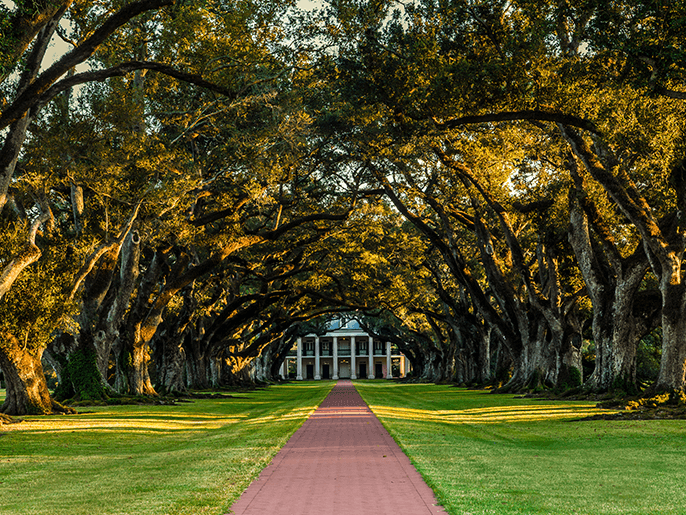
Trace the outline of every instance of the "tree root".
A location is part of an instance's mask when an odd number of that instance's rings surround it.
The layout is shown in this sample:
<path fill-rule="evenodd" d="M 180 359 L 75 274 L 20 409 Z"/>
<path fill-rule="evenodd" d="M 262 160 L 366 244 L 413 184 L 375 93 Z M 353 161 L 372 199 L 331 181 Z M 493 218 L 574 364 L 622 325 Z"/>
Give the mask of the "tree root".
<path fill-rule="evenodd" d="M 51 398 L 52 404 L 52 414 L 77 414 L 77 411 L 71 407 L 65 406 Z"/>
<path fill-rule="evenodd" d="M 23 421 L 23 419 L 17 419 L 3 413 L 0 413 L 0 427 L 4 424 L 12 424 L 19 423 Z"/>

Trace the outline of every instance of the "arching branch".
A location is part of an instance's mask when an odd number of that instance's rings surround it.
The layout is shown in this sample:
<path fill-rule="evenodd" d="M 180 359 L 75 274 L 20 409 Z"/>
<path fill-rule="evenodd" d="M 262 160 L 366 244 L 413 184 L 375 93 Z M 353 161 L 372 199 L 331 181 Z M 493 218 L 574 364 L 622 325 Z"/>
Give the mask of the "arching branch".
<path fill-rule="evenodd" d="M 436 126 L 441 130 L 447 130 L 459 127 L 464 125 L 493 122 L 520 121 L 543 121 L 552 122 L 582 129 L 594 133 L 599 134 L 600 132 L 596 125 L 592 122 L 576 116 L 554 111 L 536 110 L 525 110 L 521 111 L 515 111 L 465 116 L 453 119 L 443 122 L 436 122 Z"/>
<path fill-rule="evenodd" d="M 50 88 L 54 84 L 71 69 L 87 60 L 106 39 L 127 22 L 141 13 L 174 4 L 174 0 L 142 0 L 126 5 L 103 22 L 97 30 L 79 46 L 66 54 L 46 70 L 19 95 L 0 115 L 0 129 L 21 118 L 39 102 Z"/>

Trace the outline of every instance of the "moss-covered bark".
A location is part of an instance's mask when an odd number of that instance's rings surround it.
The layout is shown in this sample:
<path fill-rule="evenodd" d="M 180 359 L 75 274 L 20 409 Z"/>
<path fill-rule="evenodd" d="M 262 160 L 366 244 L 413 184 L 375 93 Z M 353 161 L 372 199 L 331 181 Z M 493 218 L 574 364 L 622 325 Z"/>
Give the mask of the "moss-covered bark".
<path fill-rule="evenodd" d="M 55 399 L 59 401 L 70 399 L 83 401 L 88 400 L 102 400 L 108 397 L 107 393 L 102 383 L 102 378 L 97 365 L 97 354 L 94 349 L 82 346 L 74 350 L 63 362 L 61 381 L 55 391 Z"/>

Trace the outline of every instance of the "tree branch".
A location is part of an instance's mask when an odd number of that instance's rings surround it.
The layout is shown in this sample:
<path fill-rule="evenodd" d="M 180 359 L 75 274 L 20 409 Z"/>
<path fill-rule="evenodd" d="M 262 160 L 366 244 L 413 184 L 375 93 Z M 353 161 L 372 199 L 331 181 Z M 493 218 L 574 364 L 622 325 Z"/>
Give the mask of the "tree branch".
<path fill-rule="evenodd" d="M 87 39 L 80 45 L 65 55 L 44 72 L 16 98 L 14 102 L 4 110 L 0 118 L 0 130 L 19 119 L 39 102 L 54 83 L 71 69 L 88 59 L 102 43 L 118 29 L 139 14 L 173 4 L 175 0 L 142 0 L 126 5 L 103 22 L 101 26 Z"/>
<path fill-rule="evenodd" d="M 601 134 L 596 125 L 592 122 L 572 115 L 568 115 L 560 112 L 537 110 L 524 110 L 522 111 L 516 111 L 465 116 L 442 122 L 436 122 L 437 128 L 441 130 L 447 130 L 470 124 L 474 124 L 492 122 L 517 121 L 545 121 L 552 122 L 578 128 L 589 131 L 596 134 Z"/>
<path fill-rule="evenodd" d="M 559 127 L 574 153 L 584 165 L 592 177 L 602 185 L 624 214 L 635 225 L 642 237 L 644 243 L 658 258 L 663 266 L 669 268 L 667 262 L 671 261 L 673 252 L 658 223 L 654 218 L 650 207 L 645 199 L 640 195 L 632 181 L 628 178 L 618 178 L 604 168 L 602 164 L 582 137 L 570 127 L 560 125 Z"/>
<path fill-rule="evenodd" d="M 40 216 L 33 222 L 30 228 L 26 244 L 23 250 L 16 255 L 9 264 L 3 268 L 0 274 L 0 300 L 10 290 L 13 284 L 23 270 L 40 258 L 42 254 L 41 250 L 36 246 L 35 239 L 38 231 L 41 225 L 49 220 L 50 216 L 49 212 L 42 212 Z"/>
<path fill-rule="evenodd" d="M 677 91 L 675 90 L 670 90 L 666 88 L 657 86 L 655 90 L 658 94 L 674 99 L 686 100 L 686 92 Z"/>
<path fill-rule="evenodd" d="M 105 243 L 101 245 L 93 251 L 77 274 L 73 285 L 69 295 L 69 300 L 73 299 L 80 286 L 102 256 L 113 249 L 117 249 L 117 256 L 121 248 L 124 243 L 126 238 L 131 231 L 138 214 L 142 201 L 141 199 L 136 205 L 127 222 L 121 230 L 117 239 L 111 242 Z"/>
<path fill-rule="evenodd" d="M 40 30 L 58 14 L 63 13 L 74 0 L 64 0 L 60 2 L 39 2 L 35 1 L 23 2 L 22 8 L 19 8 L 12 18 L 9 30 L 2 37 L 4 42 L 9 43 L 10 49 L 0 62 L 0 83 L 7 77 L 12 65 L 21 57 Z"/>
<path fill-rule="evenodd" d="M 326 221 L 343 221 L 349 216 L 350 212 L 349 211 L 341 214 L 325 213 L 318 213 L 302 217 L 295 219 L 288 223 L 282 225 L 275 229 L 260 234 L 267 240 L 275 240 L 285 233 L 308 222 L 328 220 Z"/>

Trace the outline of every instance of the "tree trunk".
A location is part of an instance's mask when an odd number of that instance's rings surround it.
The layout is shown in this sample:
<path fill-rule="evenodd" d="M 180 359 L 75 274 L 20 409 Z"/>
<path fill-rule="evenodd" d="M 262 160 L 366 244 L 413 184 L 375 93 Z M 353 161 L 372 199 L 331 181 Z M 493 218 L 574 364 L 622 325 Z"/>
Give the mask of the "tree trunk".
<path fill-rule="evenodd" d="M 186 383 L 188 388 L 197 389 L 206 389 L 211 385 L 208 376 L 209 366 L 207 356 L 207 350 L 204 338 L 205 332 L 205 319 L 200 318 L 189 332 L 189 336 L 184 339 L 183 347 L 186 358 L 185 369 L 187 378 Z"/>
<path fill-rule="evenodd" d="M 251 365 L 252 359 L 234 356 L 226 357 L 226 352 L 222 349 L 212 349 L 210 353 L 212 357 L 211 362 L 213 366 L 212 374 L 214 387 L 233 386 L 244 385 L 242 384 L 253 383 L 251 376 L 252 367 Z"/>
<path fill-rule="evenodd" d="M 581 330 L 564 335 L 564 340 L 560 347 L 560 351 L 558 355 L 558 362 L 560 365 L 558 368 L 557 386 L 578 387 L 582 385 L 583 379 L 582 350 L 582 340 Z"/>
<path fill-rule="evenodd" d="M 106 332 L 100 329 L 96 334 L 93 340 L 93 348 L 96 354 L 96 365 L 98 372 L 97 379 L 106 390 L 111 390 L 112 388 L 107 380 L 114 342 Z"/>
<path fill-rule="evenodd" d="M 490 334 L 487 330 L 484 335 L 481 330 L 473 330 L 464 336 L 456 353 L 455 360 L 456 371 L 455 372 L 455 382 L 462 384 L 486 384 L 490 379 Z"/>
<path fill-rule="evenodd" d="M 412 381 L 418 381 L 420 377 L 422 377 L 424 373 L 423 349 L 418 344 L 410 342 L 406 342 L 402 347 L 401 350 L 409 360 L 412 370 Z"/>
<path fill-rule="evenodd" d="M 276 342 L 267 348 L 270 358 L 268 362 L 270 365 L 269 375 L 270 381 L 279 380 L 281 379 L 280 373 L 280 369 L 290 348 L 292 347 L 292 339 L 293 335 L 284 335 Z"/>
<path fill-rule="evenodd" d="M 17 162 L 18 157 L 26 136 L 27 129 L 31 118 L 27 115 L 11 126 L 0 154 L 0 214 L 6 203 L 8 190 L 13 177 Z"/>
<path fill-rule="evenodd" d="M 291 341 L 283 337 L 266 346 L 259 355 L 253 361 L 253 377 L 256 382 L 266 382 L 270 383 L 279 380 L 279 368 L 284 359 L 279 358 L 286 346 L 286 341 Z"/>
<path fill-rule="evenodd" d="M 183 346 L 183 342 L 186 337 L 182 335 L 179 339 L 174 339 L 164 338 L 162 344 L 161 360 L 158 369 L 158 374 L 160 389 L 164 392 L 183 392 L 187 390 L 184 378 L 184 373 L 186 366 L 186 356 Z"/>
<path fill-rule="evenodd" d="M 183 290 L 183 307 L 177 316 L 163 323 L 163 329 L 159 331 L 159 337 L 155 339 L 156 344 L 154 355 L 157 371 L 159 389 L 165 392 L 183 392 L 187 389 L 184 375 L 187 360 L 185 349 L 187 342 L 194 337 L 193 323 L 198 319 L 197 311 L 198 305 L 194 292 L 193 283 Z"/>
<path fill-rule="evenodd" d="M 0 411 L 9 415 L 41 415 L 55 413 L 75 413 L 71 408 L 66 408 L 51 399 L 45 378 L 41 361 L 42 349 L 31 351 L 26 350 L 14 336 L 5 334 L 0 349 L 0 368 L 3 372 L 6 384 L 6 399 Z"/>
<path fill-rule="evenodd" d="M 138 232 L 132 230 L 125 238 L 121 249 L 118 281 L 114 292 L 101 311 L 105 316 L 101 316 L 98 326 L 99 330 L 94 341 L 98 356 L 98 366 L 103 380 L 107 385 L 107 378 L 110 356 L 115 355 L 115 374 L 114 389 L 120 393 L 126 390 L 126 381 L 121 357 L 122 353 L 122 343 L 120 339 L 120 331 L 125 318 L 126 311 L 129 306 L 139 273 L 140 245 L 141 241 Z"/>
<path fill-rule="evenodd" d="M 636 355 L 639 341 L 641 335 L 637 332 L 633 318 L 633 302 L 639 282 L 634 285 L 616 285 L 614 292 L 600 291 L 592 294 L 593 310 L 592 330 L 596 348 L 595 369 L 584 385 L 589 389 L 597 391 L 607 391 L 617 387 L 629 391 L 637 389 L 636 366 Z"/>
<path fill-rule="evenodd" d="M 661 284 L 662 296 L 662 332 L 663 344 L 659 375 L 656 384 L 656 391 L 665 391 L 670 392 L 683 391 L 686 383 L 686 285 L 681 281 L 680 270 L 676 270 L 677 277 L 670 277 L 671 281 L 662 280 Z"/>
<path fill-rule="evenodd" d="M 157 395 L 152 385 L 147 367 L 150 361 L 149 344 L 155 334 L 156 328 L 144 337 L 141 333 L 147 315 L 151 309 L 149 300 L 152 296 L 165 276 L 163 272 L 164 264 L 170 249 L 157 249 L 139 284 L 135 302 L 129 313 L 124 325 L 124 330 L 118 339 L 117 350 L 118 367 L 121 372 L 116 385 L 117 389 L 120 393 L 128 393 L 138 395 Z"/>
<path fill-rule="evenodd" d="M 491 328 L 485 328 L 479 333 L 480 340 L 476 345 L 476 360 L 475 381 L 479 384 L 486 384 L 490 382 L 492 378 L 491 371 L 491 348 L 490 344 L 491 340 Z"/>
<path fill-rule="evenodd" d="M 128 393 L 135 395 L 157 396 L 157 393 L 153 387 L 148 368 L 151 362 L 149 351 L 149 347 L 147 341 L 138 337 L 133 341 L 131 346 L 125 352 L 125 372 L 128 389 Z M 134 329 L 134 334 L 139 334 L 139 326 Z"/>
<path fill-rule="evenodd" d="M 221 370 L 222 366 L 221 359 L 216 357 L 211 356 L 208 360 L 210 383 L 211 387 L 216 388 L 220 387 L 222 385 L 221 380 Z"/>
<path fill-rule="evenodd" d="M 104 325 L 104 308 L 113 296 L 111 289 L 116 271 L 121 245 L 115 243 L 97 262 L 95 266 L 85 279 L 80 312 L 76 319 L 79 324 L 79 331 L 75 339 L 75 346 L 65 356 L 65 369 L 69 372 L 68 377 L 73 391 L 70 397 L 77 400 L 101 400 L 107 398 L 108 385 L 106 381 L 107 367 L 111 346 L 107 340 L 105 331 L 98 328 Z M 60 388 L 60 396 L 68 395 L 64 389 Z"/>
<path fill-rule="evenodd" d="M 678 211 L 672 219 L 656 220 L 647 201 L 640 193 L 632 181 L 620 167 L 618 177 L 611 173 L 613 166 L 605 167 L 606 156 L 611 154 L 600 139 L 594 142 L 595 150 L 572 128 L 560 125 L 561 130 L 573 151 L 588 171 L 604 188 L 623 213 L 635 226 L 639 233 L 652 269 L 659 281 L 662 300 L 662 330 L 663 340 L 660 372 L 655 386 L 656 390 L 683 391 L 686 385 L 686 292 L 681 273 L 681 265 L 686 245 L 686 236 L 680 226 L 682 214 L 686 209 L 686 199 L 684 195 L 683 170 L 677 167 L 673 171 Z"/>
<path fill-rule="evenodd" d="M 415 378 L 421 382 L 430 382 L 439 383 L 446 380 L 446 374 L 445 360 L 442 352 L 435 348 L 422 348 L 421 355 L 421 365 L 414 370 L 419 374 Z"/>
<path fill-rule="evenodd" d="M 187 387 L 193 389 L 208 389 L 211 385 L 209 374 L 210 366 L 207 358 L 204 354 L 200 353 L 191 358 L 186 361 L 186 365 Z"/>
<path fill-rule="evenodd" d="M 137 207 L 116 241 L 103 245 L 91 254 L 80 271 L 72 295 L 76 293 L 77 288 L 82 284 L 81 310 L 76 319 L 79 325 L 79 331 L 69 344 L 64 344 L 71 338 L 65 334 L 51 344 L 49 353 L 64 365 L 63 379 L 56 394 L 61 399 L 72 398 L 80 400 L 94 400 L 107 398 L 107 392 L 113 390 L 107 381 L 110 357 L 114 343 L 118 337 L 118 331 L 133 288 L 138 266 L 138 248 L 139 240 L 137 231 L 130 231 L 138 211 Z"/>
<path fill-rule="evenodd" d="M 97 364 L 98 359 L 97 352 L 93 345 L 83 341 L 79 346 L 70 352 L 62 368 L 61 381 L 55 395 L 60 400 L 71 399 L 93 401 L 107 398 L 106 388 L 103 384 L 102 377 Z"/>
<path fill-rule="evenodd" d="M 509 382 L 510 378 L 514 373 L 514 360 L 509 347 L 502 339 L 497 331 L 491 331 L 491 346 L 493 348 L 494 338 L 496 343 L 492 358 L 494 373 L 492 380 L 495 387 L 499 389 Z"/>
<path fill-rule="evenodd" d="M 534 388 L 541 386 L 553 386 L 554 362 L 549 352 L 549 346 L 546 340 L 547 327 L 542 316 L 530 322 L 527 318 L 522 325 L 526 326 L 522 334 L 522 352 L 515 359 L 515 366 L 512 377 L 504 388 L 508 391 L 515 391 Z"/>
<path fill-rule="evenodd" d="M 72 182 L 70 192 L 75 232 L 78 237 L 82 236 L 83 228 L 84 202 L 83 187 Z"/>
<path fill-rule="evenodd" d="M 596 349 L 595 369 L 584 385 L 591 391 L 607 391 L 617 387 L 629 391 L 637 390 L 636 369 L 636 353 L 640 337 L 634 312 L 634 301 L 641 282 L 648 269 L 648 262 L 641 245 L 630 257 L 623 258 L 617 250 L 610 231 L 595 205 L 588 197 L 582 177 L 578 173 L 573 157 L 569 162 L 570 171 L 576 186 L 570 193 L 570 224 L 569 237 L 593 307 L 592 331 Z M 603 246 L 594 245 L 591 236 L 591 226 L 599 237 Z"/>

